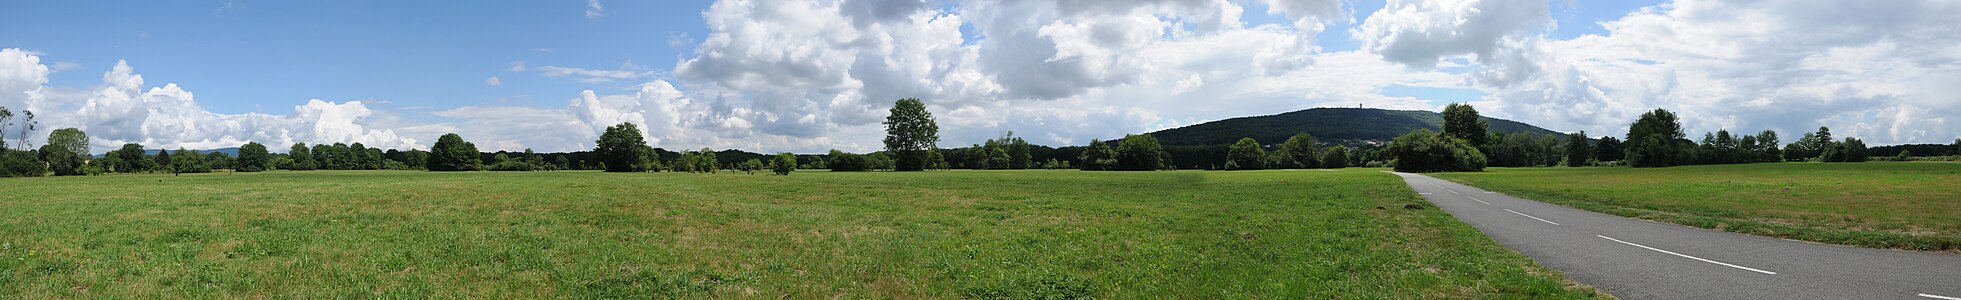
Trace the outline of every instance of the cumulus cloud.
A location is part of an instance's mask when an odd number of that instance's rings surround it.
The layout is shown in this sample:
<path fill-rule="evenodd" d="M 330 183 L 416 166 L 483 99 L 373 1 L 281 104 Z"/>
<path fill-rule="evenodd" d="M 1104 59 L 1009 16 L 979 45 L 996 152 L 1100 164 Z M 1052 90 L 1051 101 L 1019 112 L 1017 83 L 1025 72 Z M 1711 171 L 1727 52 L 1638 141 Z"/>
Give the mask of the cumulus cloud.
<path fill-rule="evenodd" d="M 1551 41 L 1525 49 L 1522 59 L 1545 71 L 1523 79 L 1519 86 L 1500 90 L 1480 104 L 1501 113 L 1555 128 L 1587 129 L 1593 133 L 1623 134 L 1627 123 L 1644 110 L 1664 108 L 1680 112 L 1688 129 L 1697 133 L 1726 129 L 1736 131 L 1777 130 L 1790 137 L 1828 125 L 1840 136 L 1856 136 L 1877 144 L 1946 142 L 1961 134 L 1954 116 L 1961 115 L 1961 103 L 1942 93 L 1961 83 L 1961 51 L 1948 45 L 1961 44 L 1961 29 L 1950 25 L 1947 17 L 1961 12 L 1961 4 L 1939 1 L 1909 1 L 1878 3 L 1847 1 L 1768 1 L 1746 4 L 1706 1 L 1677 1 L 1636 11 L 1619 19 L 1601 23 L 1610 34 Z"/>
<path fill-rule="evenodd" d="M 1441 58 L 1456 55 L 1474 55 L 1489 64 L 1499 53 L 1509 37 L 1531 29 L 1551 26 L 1549 0 L 1448 0 L 1434 1 L 1412 0 L 1389 0 L 1384 7 L 1370 16 L 1351 32 L 1355 39 L 1364 43 L 1363 48 L 1382 55 L 1386 59 L 1419 68 L 1433 68 Z"/>

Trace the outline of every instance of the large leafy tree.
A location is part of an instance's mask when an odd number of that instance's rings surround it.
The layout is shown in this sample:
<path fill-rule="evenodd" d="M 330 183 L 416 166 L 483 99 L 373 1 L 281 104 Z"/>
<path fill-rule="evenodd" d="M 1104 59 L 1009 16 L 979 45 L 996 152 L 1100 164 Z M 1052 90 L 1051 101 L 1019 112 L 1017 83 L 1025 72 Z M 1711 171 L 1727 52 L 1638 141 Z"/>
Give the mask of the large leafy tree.
<path fill-rule="evenodd" d="M 258 172 L 272 169 L 271 162 L 271 155 L 267 147 L 262 144 L 254 142 L 249 142 L 239 147 L 239 154 L 233 170 L 243 172 Z"/>
<path fill-rule="evenodd" d="M 1164 149 L 1159 140 L 1148 134 L 1128 135 L 1116 146 L 1116 154 L 1117 170 L 1145 171 L 1162 169 L 1171 164 L 1168 153 Z"/>
<path fill-rule="evenodd" d="M 1112 168 L 1116 165 L 1116 154 L 1113 148 L 1107 143 L 1100 140 L 1092 139 L 1079 158 L 1081 161 L 1081 170 L 1108 170 Z"/>
<path fill-rule="evenodd" d="M 606 165 L 606 172 L 633 172 L 644 171 L 645 164 L 639 161 L 642 156 L 638 151 L 646 145 L 642 132 L 633 124 L 624 122 L 617 125 L 607 127 L 596 142 L 597 146 L 593 153 Z"/>
<path fill-rule="evenodd" d="M 1324 150 L 1320 157 L 1321 167 L 1326 168 L 1344 168 L 1348 166 L 1351 157 L 1350 152 L 1345 146 L 1335 145 Z"/>
<path fill-rule="evenodd" d="M 1444 134 L 1453 137 L 1467 141 L 1477 148 L 1488 144 L 1487 135 L 1489 125 L 1471 105 L 1458 103 L 1448 104 L 1443 112 L 1444 122 L 1442 128 Z"/>
<path fill-rule="evenodd" d="M 1464 140 L 1427 130 L 1419 130 L 1404 134 L 1394 139 L 1387 149 L 1396 160 L 1395 170 L 1403 172 L 1467 172 L 1482 171 L 1486 165 L 1486 159 L 1477 149 Z"/>
<path fill-rule="evenodd" d="M 142 145 L 135 143 L 126 143 L 117 150 L 113 151 L 105 156 L 116 157 L 118 164 L 111 166 L 116 172 L 131 173 L 140 172 L 149 170 L 153 167 L 149 164 L 153 161 L 147 157 Z"/>
<path fill-rule="evenodd" d="M 90 156 L 88 149 L 88 137 L 86 133 L 76 128 L 61 128 L 51 132 L 48 138 L 48 146 L 52 146 L 52 149 L 71 153 L 78 157 L 86 157 Z"/>
<path fill-rule="evenodd" d="M 1782 152 L 1778 147 L 1780 142 L 1777 133 L 1772 130 L 1765 130 L 1754 136 L 1757 143 L 1755 158 L 1757 162 L 1776 162 L 1782 160 Z"/>
<path fill-rule="evenodd" d="M 1631 167 L 1663 167 L 1679 165 L 1689 159 L 1689 148 L 1679 141 L 1685 138 L 1681 125 L 1675 114 L 1664 109 L 1658 109 L 1642 114 L 1631 127 L 1626 141 L 1625 156 Z"/>
<path fill-rule="evenodd" d="M 440 137 L 433 146 L 426 168 L 431 171 L 470 171 L 479 169 L 481 162 L 481 154 L 473 143 L 467 142 L 456 133 L 449 133 Z"/>
<path fill-rule="evenodd" d="M 1321 154 L 1318 149 L 1318 143 L 1314 137 L 1306 133 L 1299 133 L 1290 137 L 1284 142 L 1272 153 L 1274 164 L 1269 166 L 1275 168 L 1312 168 L 1320 165 L 1318 159 Z"/>
<path fill-rule="evenodd" d="M 1591 156 L 1590 141 L 1584 131 L 1580 131 L 1569 135 L 1566 149 L 1567 153 L 1566 158 L 1566 165 L 1570 167 L 1578 167 L 1585 166 L 1589 157 Z"/>
<path fill-rule="evenodd" d="M 1233 170 L 1255 170 L 1264 168 L 1266 154 L 1259 143 L 1253 138 L 1246 137 L 1231 145 L 1228 150 L 1226 169 Z"/>
<path fill-rule="evenodd" d="M 794 154 L 787 152 L 781 152 L 783 153 L 778 153 L 771 164 L 772 170 L 776 175 L 788 175 L 797 168 L 797 158 Z"/>
<path fill-rule="evenodd" d="M 927 165 L 927 151 L 934 148 L 939 140 L 938 133 L 939 129 L 933 116 L 918 98 L 904 98 L 896 101 L 888 117 L 883 123 L 886 127 L 887 135 L 883 140 L 887 152 L 894 156 L 894 169 L 898 171 L 923 171 Z"/>

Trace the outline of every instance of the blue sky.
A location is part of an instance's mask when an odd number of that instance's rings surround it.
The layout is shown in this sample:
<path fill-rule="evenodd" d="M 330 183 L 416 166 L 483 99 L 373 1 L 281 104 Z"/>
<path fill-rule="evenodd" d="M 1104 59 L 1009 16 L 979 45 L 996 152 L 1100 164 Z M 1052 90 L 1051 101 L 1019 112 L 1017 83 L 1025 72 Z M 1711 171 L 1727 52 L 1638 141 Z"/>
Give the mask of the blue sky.
<path fill-rule="evenodd" d="M 1564 131 L 1624 134 L 1625 119 L 1657 107 L 1682 111 L 1693 131 L 1774 129 L 1791 132 L 1828 125 L 1879 143 L 1944 142 L 1960 130 L 1955 101 L 1927 100 L 1926 90 L 1956 82 L 1949 74 L 1958 55 L 1935 48 L 1955 35 L 1938 16 L 1956 9 L 1937 1 L 1872 7 L 1855 1 L 1688 2 L 1527 0 L 1390 1 L 1292 0 L 996 3 L 992 1 L 834 0 L 785 1 L 569 1 L 490 3 L 371 1 L 296 2 L 290 1 L 57 1 L 8 3 L 0 15 L 0 47 L 13 57 L 0 57 L 0 81 L 0 105 L 41 108 L 50 124 L 99 131 L 98 148 L 138 141 L 147 145 L 201 147 L 243 142 L 353 142 L 410 147 L 425 146 L 442 132 L 461 132 L 494 149 L 578 150 L 589 146 L 592 132 L 510 124 L 553 124 L 595 129 L 619 122 L 641 123 L 657 146 L 672 148 L 741 148 L 762 151 L 876 150 L 876 115 L 895 97 L 922 97 L 942 118 L 946 145 L 964 145 L 1012 131 L 1043 144 L 1060 145 L 1246 115 L 1263 115 L 1321 106 L 1433 109 L 1452 102 L 1473 102 L 1488 114 Z M 141 75 L 141 86 L 118 85 L 115 79 Z M 104 109 L 121 105 L 151 107 L 136 111 Z M 1277 3 L 1296 7 L 1268 12 Z"/>

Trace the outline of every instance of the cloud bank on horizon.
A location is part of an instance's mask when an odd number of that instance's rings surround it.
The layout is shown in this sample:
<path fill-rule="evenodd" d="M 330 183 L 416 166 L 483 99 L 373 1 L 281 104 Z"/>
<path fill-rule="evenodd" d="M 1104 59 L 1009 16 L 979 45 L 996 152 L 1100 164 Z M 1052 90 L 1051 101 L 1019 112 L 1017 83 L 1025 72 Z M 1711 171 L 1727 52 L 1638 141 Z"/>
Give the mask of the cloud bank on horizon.
<path fill-rule="evenodd" d="M 562 105 L 535 106 L 482 103 L 420 111 L 376 107 L 378 100 L 263 100 L 265 107 L 293 107 L 289 113 L 215 113 L 200 104 L 188 87 L 139 76 L 140 61 L 118 61 L 92 86 L 51 85 L 49 75 L 78 67 L 49 61 L 31 45 L 7 45 L 0 53 L 0 106 L 37 112 L 42 128 L 77 127 L 89 133 L 96 153 L 134 142 L 153 148 L 220 148 L 255 140 L 283 150 L 290 143 L 362 142 L 371 147 L 425 149 L 441 133 L 457 132 L 487 150 L 585 151 L 604 127 L 623 122 L 638 123 L 652 145 L 671 149 L 736 148 L 753 151 L 877 150 L 882 132 L 879 122 L 895 98 L 923 99 L 942 124 L 943 147 L 965 146 L 1010 130 L 1041 144 L 1066 145 L 1238 116 L 1272 114 L 1314 107 L 1353 107 L 1436 110 L 1449 101 L 1469 101 L 1488 116 L 1512 119 L 1560 131 L 1586 131 L 1595 136 L 1623 134 L 1636 115 L 1658 107 L 1678 112 L 1692 135 L 1720 129 L 1749 132 L 1772 128 L 1792 138 L 1821 126 L 1877 144 L 1945 143 L 1961 135 L 1961 27 L 1950 24 L 1961 8 L 1956 1 L 1669 1 L 1594 20 L 1602 32 L 1561 36 L 1557 20 L 1571 3 L 1536 0 L 1386 1 L 1380 7 L 1336 0 L 977 1 L 717 1 L 702 13 L 706 36 L 663 34 L 644 38 L 692 48 L 665 71 L 627 63 L 613 70 L 541 65 L 506 59 L 484 62 L 509 69 L 462 79 L 482 88 L 497 88 L 521 80 L 510 73 L 533 72 L 595 86 L 542 97 L 563 99 Z M 590 0 L 580 5 L 586 19 L 628 18 L 632 12 Z M 1407 90 L 1470 92 L 1472 97 L 1450 99 Z"/>

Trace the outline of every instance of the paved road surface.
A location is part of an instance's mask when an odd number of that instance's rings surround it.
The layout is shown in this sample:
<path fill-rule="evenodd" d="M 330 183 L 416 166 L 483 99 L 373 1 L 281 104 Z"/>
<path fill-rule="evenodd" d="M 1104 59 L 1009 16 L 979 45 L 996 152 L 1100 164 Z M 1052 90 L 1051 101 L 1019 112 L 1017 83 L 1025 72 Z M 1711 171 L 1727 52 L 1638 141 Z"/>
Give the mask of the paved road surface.
<path fill-rule="evenodd" d="M 1600 288 L 1623 299 L 1878 299 L 1961 300 L 1961 255 L 1838 246 L 1754 236 L 1607 215 L 1508 196 L 1417 174 L 1396 173 L 1429 201 L 1501 243 L 1574 280 Z"/>

